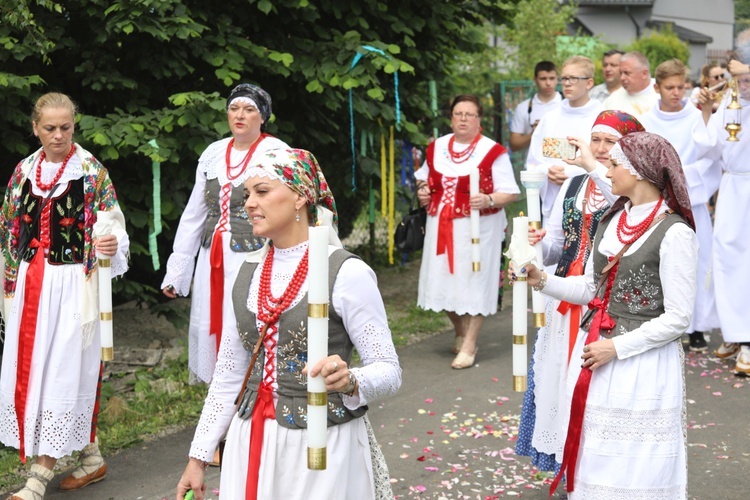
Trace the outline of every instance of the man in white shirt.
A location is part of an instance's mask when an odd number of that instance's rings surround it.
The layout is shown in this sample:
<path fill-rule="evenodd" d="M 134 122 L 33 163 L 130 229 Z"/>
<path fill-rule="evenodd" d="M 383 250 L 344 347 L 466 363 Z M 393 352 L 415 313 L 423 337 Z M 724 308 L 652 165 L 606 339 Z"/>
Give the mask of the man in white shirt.
<path fill-rule="evenodd" d="M 555 109 L 551 110 L 542 117 L 532 137 L 526 167 L 530 171 L 539 171 L 547 174 L 547 181 L 540 190 L 543 223 L 545 223 L 551 212 L 554 201 L 564 181 L 569 177 L 586 173 L 582 168 L 564 163 L 562 159 L 545 157 L 543 153 L 543 138 L 558 138 L 564 140 L 567 136 L 584 137 L 589 134 L 598 114 L 603 109 L 600 101 L 590 100 L 588 92 L 593 86 L 594 63 L 588 58 L 581 56 L 573 56 L 563 63 L 560 80 L 565 98 Z"/>
<path fill-rule="evenodd" d="M 604 82 L 593 87 L 589 92 L 589 98 L 604 102 L 612 93 L 621 88 L 620 65 L 620 60 L 624 52 L 616 49 L 612 49 L 604 53 L 602 60 L 602 70 Z"/>
<path fill-rule="evenodd" d="M 713 227 L 707 204 L 709 200 L 718 188 L 721 181 L 721 166 L 718 160 L 710 158 L 704 153 L 698 151 L 692 134 L 695 127 L 702 128 L 703 120 L 702 113 L 685 99 L 686 90 L 685 82 L 688 77 L 688 69 L 679 59 L 671 59 L 660 64 L 655 71 L 656 83 L 654 87 L 659 96 L 658 104 L 640 119 L 647 131 L 661 135 L 672 144 L 680 157 L 687 182 L 687 186 L 696 227 L 696 233 L 699 243 L 699 257 L 697 271 L 697 292 L 692 320 L 688 330 L 691 350 L 699 352 L 708 350 L 703 333 L 720 327 L 711 275 Z"/>
<path fill-rule="evenodd" d="M 650 74 L 650 67 L 648 59 L 641 52 L 628 52 L 621 56 L 620 62 L 621 88 L 611 94 L 604 102 L 604 108 L 610 110 L 618 110 L 626 112 L 639 118 L 648 112 L 657 103 L 658 95 L 653 89 Z"/>
<path fill-rule="evenodd" d="M 534 82 L 538 88 L 534 96 L 521 102 L 515 109 L 510 126 L 510 147 L 512 151 L 519 152 L 528 148 L 531 140 L 532 133 L 543 115 L 561 102 L 562 98 L 556 90 L 558 79 L 558 73 L 555 64 L 549 61 L 542 61 L 536 64 L 534 72 Z"/>

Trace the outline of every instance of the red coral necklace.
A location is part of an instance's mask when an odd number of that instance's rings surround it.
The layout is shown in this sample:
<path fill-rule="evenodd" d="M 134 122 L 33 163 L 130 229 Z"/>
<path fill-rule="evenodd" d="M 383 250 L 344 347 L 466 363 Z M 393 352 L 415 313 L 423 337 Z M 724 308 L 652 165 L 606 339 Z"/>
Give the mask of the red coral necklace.
<path fill-rule="evenodd" d="M 637 224 L 632 226 L 627 223 L 627 213 L 623 210 L 618 221 L 617 230 L 617 235 L 620 242 L 626 245 L 634 242 L 644 234 L 650 226 L 659 210 L 663 202 L 663 198 L 659 198 L 658 202 L 650 214 L 644 220 Z"/>
<path fill-rule="evenodd" d="M 478 143 L 482 136 L 480 131 L 465 150 L 458 153 L 454 151 L 455 134 L 449 139 L 448 148 L 448 152 L 451 158 L 454 163 L 462 163 L 468 160 L 476 149 Z"/>
<path fill-rule="evenodd" d="M 46 153 L 43 149 L 40 155 L 35 175 L 35 179 L 37 187 L 44 191 L 48 191 L 58 183 L 70 159 L 76 150 L 75 144 L 72 144 L 69 152 L 63 161 L 61 166 L 50 183 L 46 184 L 41 181 L 42 163 L 46 157 Z"/>
<path fill-rule="evenodd" d="M 225 156 L 226 172 L 228 180 L 234 180 L 243 174 L 248 164 L 259 144 L 268 134 L 262 133 L 255 142 L 248 150 L 242 161 L 236 166 L 231 166 L 231 152 L 235 141 L 233 137 L 229 142 Z M 242 167 L 236 175 L 232 175 L 231 170 L 241 166 Z"/>
<path fill-rule="evenodd" d="M 272 270 L 275 250 L 273 246 L 271 246 L 264 262 L 260 279 L 257 316 L 260 320 L 269 325 L 275 324 L 278 320 L 280 316 L 289 306 L 297 295 L 308 274 L 308 255 L 309 249 L 307 249 L 294 274 L 286 289 L 279 298 L 272 296 L 271 287 Z"/>

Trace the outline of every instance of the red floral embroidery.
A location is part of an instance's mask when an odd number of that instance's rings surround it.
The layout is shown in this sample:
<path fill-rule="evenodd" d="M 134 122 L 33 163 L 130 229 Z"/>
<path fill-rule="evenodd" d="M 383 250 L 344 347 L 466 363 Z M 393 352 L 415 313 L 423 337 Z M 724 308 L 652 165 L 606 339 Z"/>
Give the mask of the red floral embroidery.
<path fill-rule="evenodd" d="M 33 222 L 33 218 L 29 215 L 27 214 L 23 214 L 22 218 L 23 218 L 24 223 L 29 224 L 30 224 Z"/>
<path fill-rule="evenodd" d="M 65 227 L 71 227 L 76 222 L 75 218 L 69 217 L 68 217 L 61 219 L 59 222 L 60 226 Z"/>

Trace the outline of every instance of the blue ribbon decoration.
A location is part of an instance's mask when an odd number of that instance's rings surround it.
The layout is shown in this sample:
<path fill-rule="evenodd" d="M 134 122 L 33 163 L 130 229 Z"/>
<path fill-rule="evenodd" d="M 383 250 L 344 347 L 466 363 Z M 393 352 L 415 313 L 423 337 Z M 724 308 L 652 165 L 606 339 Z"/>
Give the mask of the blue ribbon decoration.
<path fill-rule="evenodd" d="M 356 156 L 355 133 L 353 101 L 353 90 L 351 87 L 348 92 L 350 123 L 350 135 L 352 158 L 352 191 L 356 191 Z M 395 105 L 396 127 L 399 131 L 401 128 L 401 121 L 400 102 L 398 76 L 398 70 L 394 70 L 394 77 Z M 360 47 L 366 51 L 377 53 L 390 61 L 390 57 L 382 50 L 372 46 L 364 45 Z M 352 60 L 349 71 L 353 70 L 356 65 L 366 53 L 364 52 L 357 52 Z"/>

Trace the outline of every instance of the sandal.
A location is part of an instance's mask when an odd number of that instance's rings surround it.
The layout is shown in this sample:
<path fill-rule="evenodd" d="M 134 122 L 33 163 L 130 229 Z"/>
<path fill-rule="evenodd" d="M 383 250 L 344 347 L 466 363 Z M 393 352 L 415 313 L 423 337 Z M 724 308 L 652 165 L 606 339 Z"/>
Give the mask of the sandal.
<path fill-rule="evenodd" d="M 469 354 L 462 351 L 457 354 L 451 365 L 452 368 L 458 370 L 468 368 L 473 366 L 478 349 L 476 348 L 473 354 Z"/>

